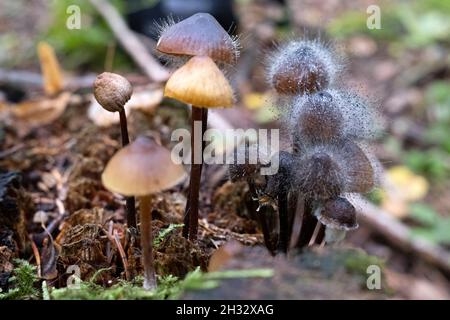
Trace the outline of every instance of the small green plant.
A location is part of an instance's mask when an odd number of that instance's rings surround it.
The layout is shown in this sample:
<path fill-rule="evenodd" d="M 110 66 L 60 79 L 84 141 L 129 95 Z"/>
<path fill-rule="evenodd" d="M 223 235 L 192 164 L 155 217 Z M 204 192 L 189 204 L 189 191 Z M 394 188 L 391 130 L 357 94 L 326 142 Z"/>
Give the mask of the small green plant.
<path fill-rule="evenodd" d="M 80 283 L 80 286 L 75 288 L 63 288 L 50 290 L 46 289 L 49 299 L 58 300 L 98 300 L 143 299 L 149 300 L 176 299 L 180 297 L 188 290 L 204 290 L 216 288 L 220 285 L 220 280 L 235 278 L 264 277 L 270 277 L 274 274 L 272 269 L 229 270 L 217 272 L 205 273 L 198 268 L 187 274 L 183 280 L 171 275 L 159 278 L 158 286 L 155 290 L 149 291 L 142 288 L 143 277 L 136 277 L 132 282 L 124 281 L 120 281 L 109 288 L 105 288 L 95 284 L 92 280 Z"/>
<path fill-rule="evenodd" d="M 422 203 L 418 203 L 411 206 L 410 210 L 411 214 L 410 216 L 422 225 L 420 227 L 416 227 L 412 229 L 412 236 L 420 237 L 437 244 L 448 245 L 450 244 L 450 218 L 440 216 L 434 209 L 427 205 Z"/>
<path fill-rule="evenodd" d="M 13 272 L 13 276 L 9 278 L 10 285 L 12 288 L 6 293 L 0 293 L 0 300 L 7 300 L 30 299 L 35 299 L 39 297 L 39 292 L 35 286 L 38 281 L 37 275 L 36 271 L 37 267 L 30 264 L 26 260 L 15 259 L 16 266 Z"/>
<path fill-rule="evenodd" d="M 185 225 L 183 224 L 170 224 L 167 228 L 160 230 L 159 234 L 158 235 L 153 241 L 153 246 L 158 247 L 161 243 L 167 236 L 169 234 L 173 231 L 178 228 L 181 228 Z"/>

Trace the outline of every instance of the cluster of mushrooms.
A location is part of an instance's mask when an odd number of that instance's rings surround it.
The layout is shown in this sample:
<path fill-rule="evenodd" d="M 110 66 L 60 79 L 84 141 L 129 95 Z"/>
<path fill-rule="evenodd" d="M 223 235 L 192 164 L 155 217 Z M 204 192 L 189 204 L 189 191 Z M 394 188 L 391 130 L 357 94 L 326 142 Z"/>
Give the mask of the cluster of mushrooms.
<path fill-rule="evenodd" d="M 230 84 L 221 69 L 236 63 L 239 51 L 237 41 L 231 37 L 210 14 L 198 13 L 178 23 L 168 25 L 162 30 L 156 49 L 181 66 L 172 74 L 165 86 L 165 96 L 173 98 L 192 106 L 191 161 L 190 183 L 184 222 L 183 235 L 190 240 L 196 241 L 198 230 L 199 191 L 202 168 L 204 143 L 202 137 L 207 128 L 208 108 L 231 107 L 234 102 L 234 94 Z M 152 138 L 140 135 L 131 144 L 128 135 L 126 114 L 124 108 L 132 93 L 132 86 L 123 76 L 106 72 L 99 75 L 94 83 L 94 96 L 102 107 L 108 111 L 119 113 L 123 146 L 109 161 L 102 175 L 102 183 L 110 191 L 121 194 L 126 197 L 127 223 L 130 229 L 136 228 L 135 196 L 139 201 L 139 220 L 140 240 L 142 251 L 142 262 L 144 269 L 144 289 L 153 290 L 157 285 L 152 252 L 152 199 L 155 194 L 173 187 L 185 180 L 186 174 L 183 166 L 172 161 L 171 152 Z M 194 134 L 196 125 L 200 125 L 202 135 L 199 137 Z M 196 141 L 201 141 L 201 148 L 195 148 Z"/>
<path fill-rule="evenodd" d="M 245 179 L 251 185 L 249 189 L 259 206 L 270 204 L 276 211 L 276 215 L 270 214 L 270 210 L 261 210 L 259 214 L 266 245 L 272 253 L 281 252 L 287 253 L 290 248 L 301 248 L 315 244 L 333 243 L 342 239 L 347 231 L 357 228 L 356 210 L 349 200 L 354 193 L 365 193 L 371 190 L 375 183 L 375 164 L 367 150 L 366 143 L 374 137 L 376 119 L 375 115 L 364 100 L 347 90 L 334 89 L 335 79 L 341 68 L 335 53 L 318 41 L 293 40 L 280 47 L 273 53 L 268 62 L 267 78 L 269 83 L 276 93 L 276 104 L 282 111 L 281 122 L 286 123 L 291 146 L 290 150 L 281 151 L 276 155 L 279 159 L 279 170 L 275 175 L 265 176 L 262 183 L 257 184 L 259 168 L 264 164 L 252 165 L 230 165 L 230 175 L 233 180 Z"/>
<path fill-rule="evenodd" d="M 374 185 L 374 173 L 371 163 L 359 143 L 369 136 L 364 130 L 350 129 L 357 127 L 362 113 L 366 117 L 367 109 L 361 101 L 350 98 L 338 90 L 327 89 L 333 80 L 336 69 L 330 52 L 317 42 L 291 41 L 274 54 L 269 64 L 269 82 L 279 96 L 278 104 L 284 107 L 292 142 L 292 150 L 278 152 L 280 168 L 275 175 L 264 177 L 264 184 L 254 184 L 262 164 L 230 165 L 230 177 L 234 180 L 243 179 L 247 181 L 263 232 L 265 239 L 273 238 L 272 232 L 276 234 L 275 241 L 265 241 L 270 251 L 287 252 L 288 248 L 327 241 L 341 232 L 357 227 L 355 209 L 345 197 L 346 193 L 367 192 Z M 210 14 L 199 13 L 175 24 L 169 24 L 163 28 L 156 49 L 179 66 L 166 83 L 165 96 L 173 98 L 192 106 L 191 157 L 190 182 L 184 220 L 183 236 L 193 241 L 197 239 L 200 183 L 202 168 L 204 143 L 202 138 L 207 126 L 208 108 L 231 107 L 234 102 L 234 93 L 224 73 L 228 66 L 236 64 L 239 52 L 237 41 L 229 35 Z M 101 106 L 109 112 L 119 112 L 123 147 L 109 161 L 102 175 L 103 185 L 110 191 L 121 194 L 126 198 L 127 220 L 128 227 L 135 231 L 138 224 L 144 272 L 144 289 L 154 289 L 157 285 L 152 252 L 152 207 L 154 195 L 175 186 L 185 180 L 187 175 L 183 166 L 172 161 L 171 152 L 151 137 L 140 136 L 130 143 L 124 106 L 132 94 L 131 84 L 120 75 L 105 72 L 99 75 L 94 84 L 94 95 Z M 263 202 L 276 203 L 276 224 L 263 211 L 257 212 Z M 139 224 L 136 223 L 135 196 L 139 202 Z M 200 126 L 202 137 L 196 136 L 195 126 Z"/>

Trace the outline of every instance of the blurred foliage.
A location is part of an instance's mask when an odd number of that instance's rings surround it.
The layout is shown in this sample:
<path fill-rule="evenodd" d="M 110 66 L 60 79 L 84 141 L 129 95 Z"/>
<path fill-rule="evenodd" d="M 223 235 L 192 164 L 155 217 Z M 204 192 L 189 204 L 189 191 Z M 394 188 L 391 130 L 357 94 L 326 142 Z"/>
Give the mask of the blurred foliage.
<path fill-rule="evenodd" d="M 100 300 L 137 299 L 150 299 L 154 300 L 167 299 L 177 299 L 185 292 L 189 290 L 205 290 L 215 288 L 220 285 L 220 280 L 235 278 L 246 278 L 253 277 L 264 278 L 273 276 L 273 270 L 268 269 L 230 270 L 207 273 L 202 272 L 199 267 L 197 269 L 187 274 L 184 279 L 179 279 L 171 275 L 158 279 L 158 286 L 155 290 L 151 291 L 144 290 L 142 287 L 143 277 L 136 277 L 132 282 L 124 281 L 120 281 L 109 288 L 105 288 L 95 284 L 92 280 L 80 283 L 80 287 L 74 288 L 66 288 L 54 289 L 49 292 L 50 299 L 61 300 Z"/>
<path fill-rule="evenodd" d="M 107 54 L 108 46 L 115 45 L 116 41 L 112 33 L 107 25 L 88 0 L 58 0 L 50 3 L 50 10 L 53 19 L 50 27 L 46 33 L 42 35 L 42 39 L 50 43 L 61 57 L 65 67 L 71 69 L 83 68 L 97 70 L 102 70 L 105 62 L 105 58 Z M 75 29 L 71 30 L 66 27 L 66 22 L 69 15 L 66 11 L 68 7 L 74 4 L 79 5 L 81 13 L 81 29 Z M 124 52 L 117 46 L 114 58 L 113 68 L 123 69 L 131 66 L 130 60 Z M 110 1 L 120 12 L 124 13 L 124 1 L 114 0 Z"/>
<path fill-rule="evenodd" d="M 450 154 L 450 82 L 440 81 L 435 81 L 426 89 L 425 96 L 427 108 L 427 112 L 429 116 L 430 127 L 425 134 L 425 138 L 430 144 L 437 145 Z"/>
<path fill-rule="evenodd" d="M 372 190 L 372 191 L 365 195 L 366 198 L 372 203 L 376 205 L 381 205 L 382 202 L 384 197 L 384 191 L 380 188 L 377 187 Z"/>
<path fill-rule="evenodd" d="M 441 150 L 437 148 L 432 148 L 428 150 L 416 150 L 406 151 L 404 154 L 404 160 L 406 164 L 409 168 L 415 172 L 425 176 L 430 179 L 436 182 L 441 182 L 449 177 L 450 170 L 448 162 L 449 158 L 447 154 Z"/>
<path fill-rule="evenodd" d="M 368 29 L 366 25 L 367 13 L 363 10 L 346 12 L 331 22 L 328 27 L 330 34 L 336 37 L 346 37 L 360 34 L 364 34 L 379 40 L 383 40 L 387 42 L 399 43 L 403 46 L 410 48 L 417 48 L 433 44 L 437 42 L 443 42 L 450 43 L 450 0 L 415 0 L 413 1 L 384 2 L 381 7 L 381 29 Z"/>
<path fill-rule="evenodd" d="M 412 229 L 412 235 L 421 237 L 430 241 L 437 244 L 450 245 L 450 218 L 440 216 L 434 209 L 427 205 L 422 203 L 419 203 L 411 205 L 410 210 L 410 216 L 414 219 L 421 224 L 421 227 L 416 227 Z"/>

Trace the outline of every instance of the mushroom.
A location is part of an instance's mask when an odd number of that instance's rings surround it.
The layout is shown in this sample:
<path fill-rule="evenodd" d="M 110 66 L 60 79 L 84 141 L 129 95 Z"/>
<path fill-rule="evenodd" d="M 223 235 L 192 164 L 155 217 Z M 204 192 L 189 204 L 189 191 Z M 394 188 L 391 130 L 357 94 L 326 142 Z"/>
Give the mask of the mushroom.
<path fill-rule="evenodd" d="M 280 47 L 272 56 L 268 64 L 268 81 L 279 94 L 295 95 L 300 94 L 308 94 L 325 89 L 332 81 L 336 72 L 339 68 L 339 65 L 334 57 L 333 53 L 325 47 L 318 41 L 292 41 Z"/>
<path fill-rule="evenodd" d="M 161 53 L 177 57 L 181 56 L 190 57 L 187 63 L 174 72 L 166 84 L 164 95 L 192 105 L 191 160 L 191 172 L 189 192 L 185 213 L 183 235 L 192 240 L 197 239 L 198 222 L 199 192 L 203 158 L 204 142 L 201 143 L 201 156 L 195 141 L 201 141 L 207 126 L 208 108 L 225 107 L 232 107 L 234 99 L 233 91 L 227 79 L 215 62 L 223 64 L 235 64 L 238 56 L 237 44 L 211 15 L 204 13 L 198 13 L 163 30 L 157 44 L 156 49 Z M 201 138 L 196 133 L 196 123 L 200 123 L 201 131 Z"/>
<path fill-rule="evenodd" d="M 135 196 L 139 197 L 140 212 L 140 225 L 142 256 L 142 261 L 144 268 L 144 288 L 148 290 L 152 289 L 156 287 L 156 279 L 153 260 L 152 245 L 152 232 L 151 223 L 152 217 L 151 213 L 153 197 L 151 195 L 173 187 L 185 179 L 186 174 L 182 165 L 176 164 L 172 161 L 170 151 L 156 143 L 154 140 L 146 137 L 140 136 L 134 142 L 120 150 L 110 159 L 102 175 L 102 181 L 105 187 L 113 192 L 117 192 L 126 196 Z"/>
<path fill-rule="evenodd" d="M 315 210 L 315 215 L 320 223 L 326 227 L 325 234 L 325 242 L 329 243 L 341 241 L 345 236 L 346 232 L 358 228 L 358 224 L 356 218 L 356 211 L 354 207 L 347 199 L 340 197 L 327 200 Z"/>
<path fill-rule="evenodd" d="M 344 120 L 342 115 L 331 95 L 327 92 L 322 91 L 311 95 L 300 96 L 294 103 L 294 108 L 297 115 L 293 117 L 293 127 L 294 135 L 293 140 L 294 150 L 301 149 L 300 145 L 315 143 L 331 143 L 338 140 L 343 135 L 344 127 Z"/>
<path fill-rule="evenodd" d="M 117 74 L 106 72 L 99 74 L 94 82 L 94 95 L 98 103 L 106 110 L 112 112 L 118 112 L 120 117 L 120 121 L 122 141 L 123 148 L 129 144 L 129 138 L 126 115 L 124 106 L 131 97 L 133 89 L 129 81 L 123 77 Z M 126 198 L 127 222 L 129 227 L 136 228 L 136 219 L 135 198 L 131 196 Z"/>

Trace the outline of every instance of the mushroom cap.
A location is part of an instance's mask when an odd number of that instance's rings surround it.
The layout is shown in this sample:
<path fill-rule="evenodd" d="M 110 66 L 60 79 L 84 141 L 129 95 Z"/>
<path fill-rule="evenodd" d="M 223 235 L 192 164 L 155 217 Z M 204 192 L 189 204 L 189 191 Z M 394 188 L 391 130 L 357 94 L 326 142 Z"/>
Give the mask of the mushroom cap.
<path fill-rule="evenodd" d="M 123 110 L 125 104 L 130 98 L 132 94 L 133 89 L 129 81 L 125 78 L 119 75 L 114 73 L 105 72 L 97 76 L 94 82 L 94 95 L 99 104 L 105 109 L 111 112 L 118 112 Z"/>
<path fill-rule="evenodd" d="M 235 64 L 238 56 L 237 44 L 222 27 L 213 16 L 207 13 L 197 13 L 188 18 L 170 26 L 162 32 L 157 44 L 156 49 L 163 53 L 173 55 L 185 55 L 192 56 L 203 55 L 208 56 L 215 61 L 231 64 Z"/>
<path fill-rule="evenodd" d="M 347 199 L 339 197 L 340 198 L 330 199 L 325 201 L 321 207 L 317 210 L 315 214 L 319 221 L 326 226 L 334 229 L 343 230 L 350 230 L 358 228 L 358 224 L 356 220 L 356 211 L 354 207 Z"/>
<path fill-rule="evenodd" d="M 278 56 L 271 62 L 270 82 L 273 87 L 278 93 L 283 94 L 294 95 L 298 94 L 311 93 L 322 90 L 327 87 L 330 82 L 329 54 L 326 49 L 321 47 L 318 43 L 312 42 L 299 42 L 295 41 L 287 46 L 280 48 Z"/>
<path fill-rule="evenodd" d="M 298 138 L 304 140 L 305 137 L 308 141 L 329 142 L 340 137 L 343 132 L 343 124 L 344 120 L 342 114 L 336 106 L 332 96 L 326 92 L 319 92 L 308 96 L 302 104 L 298 119 Z"/>
<path fill-rule="evenodd" d="M 345 170 L 346 183 L 345 181 L 345 192 L 354 192 L 363 193 L 368 192 L 375 186 L 375 174 L 371 162 L 364 152 L 357 144 L 349 140 L 342 145 L 341 150 L 342 157 L 341 162 L 346 164 L 341 167 Z"/>
<path fill-rule="evenodd" d="M 294 179 L 294 185 L 297 185 L 302 192 L 309 197 L 322 200 L 336 197 L 342 192 L 343 184 L 343 177 L 341 169 L 333 157 L 333 154 L 328 152 L 327 150 L 317 150 L 310 154 L 305 154 L 298 162 L 295 166 L 293 171 Z"/>
<path fill-rule="evenodd" d="M 102 181 L 104 186 L 111 191 L 115 192 L 128 196 L 143 196 L 162 191 L 170 188 L 176 185 L 186 178 L 186 174 L 182 165 L 174 163 L 171 158 L 171 152 L 158 144 L 152 139 L 146 137 L 140 136 L 132 143 L 117 152 L 109 161 L 102 175 Z"/>
<path fill-rule="evenodd" d="M 164 95 L 195 106 L 204 108 L 225 107 L 232 107 L 234 98 L 233 91 L 230 84 L 222 72 L 217 66 L 212 59 L 206 56 L 194 56 L 184 65 L 174 72 L 166 83 Z"/>

